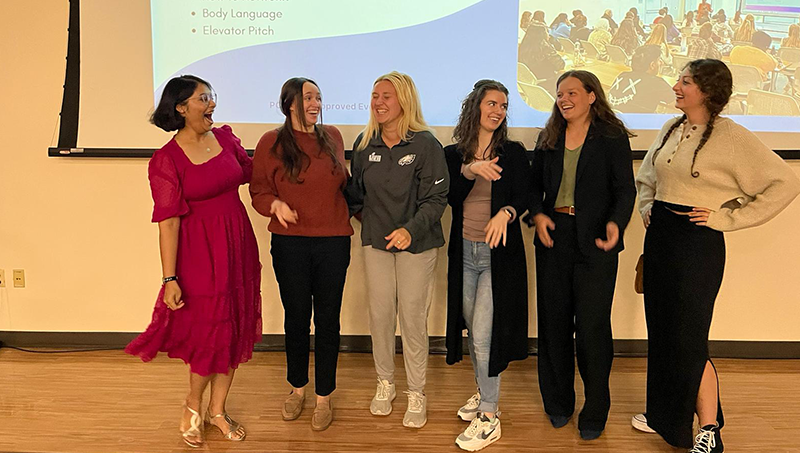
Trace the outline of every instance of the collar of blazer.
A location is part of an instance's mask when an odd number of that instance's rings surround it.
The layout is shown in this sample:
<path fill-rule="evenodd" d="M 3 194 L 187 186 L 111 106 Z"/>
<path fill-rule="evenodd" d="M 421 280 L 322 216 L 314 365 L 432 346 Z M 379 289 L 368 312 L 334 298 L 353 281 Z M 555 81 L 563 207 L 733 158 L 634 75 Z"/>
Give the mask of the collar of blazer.
<path fill-rule="evenodd" d="M 603 123 L 596 121 L 592 121 L 586 135 L 578 162 L 576 173 L 576 184 L 578 183 L 589 162 L 595 153 L 599 144 L 599 139 L 605 135 L 606 128 Z M 552 166 L 553 176 L 555 181 L 560 181 L 563 170 L 563 164 L 565 144 L 566 128 L 561 134 L 554 149 L 550 150 L 553 154 L 554 161 Z"/>

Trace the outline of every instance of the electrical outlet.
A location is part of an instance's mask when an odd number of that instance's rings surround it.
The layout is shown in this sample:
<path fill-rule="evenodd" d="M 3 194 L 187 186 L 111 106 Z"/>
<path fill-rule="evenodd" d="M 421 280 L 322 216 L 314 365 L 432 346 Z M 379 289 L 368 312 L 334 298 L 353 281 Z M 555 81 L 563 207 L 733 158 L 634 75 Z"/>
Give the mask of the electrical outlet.
<path fill-rule="evenodd" d="M 13 277 L 14 287 L 17 288 L 24 288 L 25 286 L 25 273 L 23 269 L 14 269 L 13 272 Z"/>
<path fill-rule="evenodd" d="M 0 287 L 5 287 L 6 285 L 5 273 L 3 269 L 0 269 Z"/>

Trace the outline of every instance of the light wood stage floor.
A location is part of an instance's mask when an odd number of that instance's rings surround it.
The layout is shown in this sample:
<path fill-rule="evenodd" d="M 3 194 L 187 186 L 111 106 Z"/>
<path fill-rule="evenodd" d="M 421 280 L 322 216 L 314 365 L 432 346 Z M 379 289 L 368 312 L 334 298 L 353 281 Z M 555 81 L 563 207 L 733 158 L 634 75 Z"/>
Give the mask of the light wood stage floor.
<path fill-rule="evenodd" d="M 223 440 L 217 429 L 209 430 L 208 443 L 198 451 L 184 445 L 176 428 L 187 386 L 187 366 L 161 356 L 147 365 L 119 351 L 60 354 L 31 354 L 3 348 L 0 352 L 0 452 L 159 452 L 209 451 L 230 452 L 458 452 L 453 440 L 467 425 L 456 417 L 456 411 L 475 390 L 469 360 L 448 367 L 442 354 L 430 356 L 428 375 L 428 424 L 421 430 L 404 428 L 401 423 L 406 404 L 401 356 L 396 356 L 398 393 L 393 412 L 389 417 L 374 417 L 367 411 L 376 384 L 371 354 L 341 354 L 337 390 L 334 394 L 335 421 L 326 432 L 314 432 L 309 428 L 314 398 L 307 398 L 305 411 L 297 421 L 283 422 L 279 408 L 289 389 L 285 379 L 284 354 L 279 352 L 260 352 L 238 370 L 228 402 L 228 412 L 246 426 L 249 435 L 242 444 Z M 592 442 L 580 441 L 575 418 L 564 428 L 553 429 L 542 409 L 535 369 L 535 357 L 513 364 L 503 375 L 501 402 L 502 438 L 484 452 L 675 452 L 658 435 L 639 433 L 629 425 L 630 416 L 645 409 L 645 358 L 616 358 L 611 378 L 612 405 L 608 425 L 602 437 Z M 800 452 L 800 361 L 752 360 L 721 360 L 717 361 L 727 424 L 723 432 L 727 452 Z M 580 380 L 576 378 L 579 395 L 582 391 Z M 578 411 L 583 400 L 578 396 Z"/>

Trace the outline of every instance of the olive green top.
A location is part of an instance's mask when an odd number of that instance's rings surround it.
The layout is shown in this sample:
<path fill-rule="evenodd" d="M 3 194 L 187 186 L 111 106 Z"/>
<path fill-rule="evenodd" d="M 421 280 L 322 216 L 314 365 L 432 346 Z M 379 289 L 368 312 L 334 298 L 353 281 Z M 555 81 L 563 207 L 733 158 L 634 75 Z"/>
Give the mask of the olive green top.
<path fill-rule="evenodd" d="M 583 144 L 573 150 L 564 147 L 564 154 L 563 171 L 558 193 L 555 202 L 555 207 L 565 207 L 574 206 L 574 201 L 576 177 L 576 173 L 578 162 Z"/>

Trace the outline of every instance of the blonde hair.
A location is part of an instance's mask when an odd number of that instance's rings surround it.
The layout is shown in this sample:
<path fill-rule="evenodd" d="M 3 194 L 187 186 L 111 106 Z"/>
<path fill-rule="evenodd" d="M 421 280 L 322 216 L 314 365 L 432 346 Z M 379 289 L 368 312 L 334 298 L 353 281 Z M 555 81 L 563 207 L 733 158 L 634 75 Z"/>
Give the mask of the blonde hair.
<path fill-rule="evenodd" d="M 376 78 L 373 87 L 379 82 L 388 81 L 394 86 L 401 109 L 401 114 L 398 126 L 398 135 L 405 140 L 410 140 L 410 132 L 431 131 L 423 117 L 418 91 L 412 79 L 409 75 L 394 71 Z M 361 139 L 356 148 L 360 151 L 366 148 L 370 140 L 377 137 L 382 128 L 374 116 L 374 112 L 370 108 L 370 116 L 367 125 L 361 133 Z"/>
<path fill-rule="evenodd" d="M 734 41 L 752 42 L 752 38 L 755 31 L 753 26 L 754 22 L 749 20 L 746 18 L 737 30 L 734 35 Z M 749 14 L 748 17 L 752 17 Z"/>
<path fill-rule="evenodd" d="M 744 19 L 739 27 L 733 35 L 733 41 L 742 41 L 753 42 L 753 35 L 756 31 L 756 18 L 752 14 L 748 14 Z"/>
<path fill-rule="evenodd" d="M 655 45 L 659 46 L 663 49 L 666 49 L 666 54 L 670 57 L 671 52 L 667 43 L 666 36 L 667 38 L 667 31 L 664 25 L 659 23 L 653 26 L 651 34 L 647 40 L 644 45 Z"/>
<path fill-rule="evenodd" d="M 782 40 L 781 47 L 789 47 L 800 48 L 800 25 L 796 24 L 791 24 L 788 29 L 788 36 Z"/>

